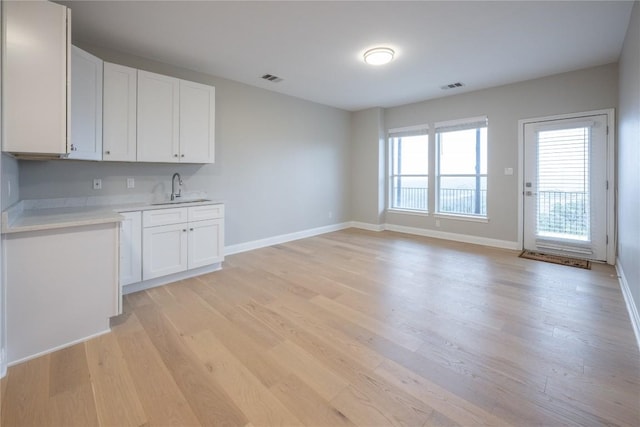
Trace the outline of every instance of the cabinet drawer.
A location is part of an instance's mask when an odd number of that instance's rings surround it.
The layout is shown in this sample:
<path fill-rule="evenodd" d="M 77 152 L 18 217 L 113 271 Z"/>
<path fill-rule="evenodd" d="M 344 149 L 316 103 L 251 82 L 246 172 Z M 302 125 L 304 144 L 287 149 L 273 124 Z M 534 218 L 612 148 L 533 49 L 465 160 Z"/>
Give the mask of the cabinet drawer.
<path fill-rule="evenodd" d="M 143 212 L 143 228 L 187 222 L 188 214 L 188 208 L 172 208 L 168 209 L 147 210 Z"/>
<path fill-rule="evenodd" d="M 196 221 L 224 218 L 224 205 L 220 204 L 216 205 L 209 205 L 190 207 L 188 209 L 188 222 Z"/>

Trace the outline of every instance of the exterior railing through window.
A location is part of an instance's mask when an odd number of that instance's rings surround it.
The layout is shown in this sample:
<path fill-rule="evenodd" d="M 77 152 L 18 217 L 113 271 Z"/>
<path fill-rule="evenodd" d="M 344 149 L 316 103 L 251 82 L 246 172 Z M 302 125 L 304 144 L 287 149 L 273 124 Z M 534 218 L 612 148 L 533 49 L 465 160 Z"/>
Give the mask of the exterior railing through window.
<path fill-rule="evenodd" d="M 480 190 L 480 206 L 476 207 L 476 189 L 462 189 L 440 188 L 440 212 L 447 213 L 486 215 L 486 190 Z M 394 189 L 394 200 L 393 208 L 419 210 L 426 210 L 428 201 L 428 188 L 403 187 Z"/>
<path fill-rule="evenodd" d="M 546 191 L 539 191 L 538 196 L 538 232 L 542 234 L 565 235 L 569 237 L 585 238 L 589 236 L 590 213 L 588 192 Z M 479 209 L 476 209 L 476 189 L 462 189 L 440 188 L 439 211 L 445 213 L 474 214 L 486 215 L 486 190 L 481 190 Z M 428 188 L 420 187 L 403 187 L 394 189 L 393 202 L 393 208 L 415 210 L 427 210 L 428 202 Z"/>
<path fill-rule="evenodd" d="M 477 196 L 475 189 L 462 189 L 440 188 L 439 211 L 445 213 L 465 214 L 486 216 L 486 190 L 480 190 L 479 198 Z M 477 205 L 479 200 L 479 206 Z"/>
<path fill-rule="evenodd" d="M 590 231 L 590 215 L 589 192 L 547 191 L 538 191 L 538 234 L 543 234 L 564 235 L 567 237 L 588 238 Z"/>
<path fill-rule="evenodd" d="M 393 204 L 392 208 L 426 211 L 428 206 L 428 188 L 422 187 L 398 187 L 394 189 L 393 198 Z"/>

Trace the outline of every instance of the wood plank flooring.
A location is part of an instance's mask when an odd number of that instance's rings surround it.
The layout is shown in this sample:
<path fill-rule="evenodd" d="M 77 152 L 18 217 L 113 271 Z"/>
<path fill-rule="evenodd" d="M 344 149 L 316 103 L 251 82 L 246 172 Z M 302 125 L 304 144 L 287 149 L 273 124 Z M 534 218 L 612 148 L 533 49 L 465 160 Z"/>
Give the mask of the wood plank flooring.
<path fill-rule="evenodd" d="M 126 296 L 124 314 L 114 319 L 111 333 L 10 368 L 2 384 L 1 426 L 297 426 L 473 426 L 640 425 L 640 355 L 613 267 L 597 264 L 590 271 L 518 258 L 516 252 L 387 232 L 377 233 L 351 229 L 227 257 L 222 271 Z"/>

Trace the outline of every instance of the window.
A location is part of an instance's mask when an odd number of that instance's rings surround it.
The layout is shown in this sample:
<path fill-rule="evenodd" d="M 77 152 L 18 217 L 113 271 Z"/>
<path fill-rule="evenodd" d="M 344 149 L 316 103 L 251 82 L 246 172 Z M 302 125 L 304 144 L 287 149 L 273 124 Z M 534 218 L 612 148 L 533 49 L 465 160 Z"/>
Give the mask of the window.
<path fill-rule="evenodd" d="M 486 217 L 487 171 L 487 119 L 485 117 L 460 121 L 436 124 L 437 158 L 437 186 L 436 201 L 438 213 L 461 215 L 469 215 Z"/>
<path fill-rule="evenodd" d="M 429 142 L 428 129 L 425 125 L 421 127 L 391 131 L 389 135 L 390 163 L 389 208 L 394 209 L 420 211 L 428 212 L 428 182 Z"/>
<path fill-rule="evenodd" d="M 591 125 L 582 127 L 568 127 L 550 130 L 541 130 L 537 132 L 537 235 L 541 237 L 572 239 L 590 241 L 590 207 L 590 171 Z"/>

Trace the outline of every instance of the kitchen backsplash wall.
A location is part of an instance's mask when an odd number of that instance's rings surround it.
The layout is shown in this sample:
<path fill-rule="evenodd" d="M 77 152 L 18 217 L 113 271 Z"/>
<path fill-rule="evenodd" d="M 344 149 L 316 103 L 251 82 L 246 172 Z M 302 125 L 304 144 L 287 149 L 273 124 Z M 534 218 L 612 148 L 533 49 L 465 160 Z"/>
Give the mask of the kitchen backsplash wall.
<path fill-rule="evenodd" d="M 343 222 L 349 220 L 349 154 L 350 112 L 279 94 L 239 83 L 128 55 L 84 45 L 79 46 L 108 61 L 216 86 L 216 160 L 214 164 L 196 165 L 97 162 L 60 160 L 19 162 L 20 199 L 27 199 L 142 194 L 157 192 L 171 193 L 171 175 L 177 171 L 183 176 L 185 191 L 206 191 L 209 197 L 226 202 L 226 245 L 237 244 Z M 102 190 L 92 190 L 93 178 L 102 178 Z M 135 178 L 135 188 L 127 189 L 126 178 Z"/>

